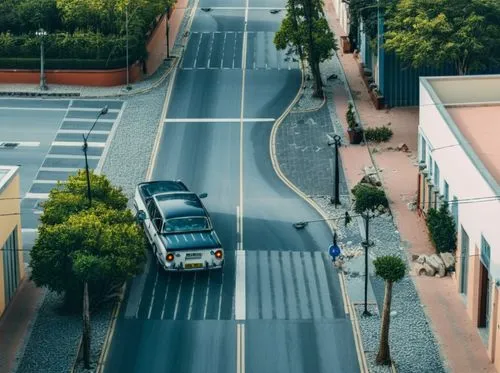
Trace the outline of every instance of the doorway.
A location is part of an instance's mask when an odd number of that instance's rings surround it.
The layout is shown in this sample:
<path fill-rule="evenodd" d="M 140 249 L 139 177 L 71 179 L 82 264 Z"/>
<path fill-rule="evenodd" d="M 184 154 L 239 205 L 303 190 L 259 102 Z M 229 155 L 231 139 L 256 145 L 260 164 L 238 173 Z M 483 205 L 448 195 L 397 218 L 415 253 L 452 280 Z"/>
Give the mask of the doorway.
<path fill-rule="evenodd" d="M 468 273 L 469 251 L 469 239 L 468 235 L 462 225 L 461 230 L 461 266 L 460 271 L 461 275 L 460 280 L 460 293 L 466 296 L 467 295 L 468 279 Z"/>
<path fill-rule="evenodd" d="M 478 324 L 479 332 L 484 344 L 487 346 L 488 344 L 489 333 L 490 317 L 490 303 L 491 299 L 490 288 L 490 275 L 488 270 L 482 262 L 480 264 L 480 290 L 479 295 L 480 295 Z"/>

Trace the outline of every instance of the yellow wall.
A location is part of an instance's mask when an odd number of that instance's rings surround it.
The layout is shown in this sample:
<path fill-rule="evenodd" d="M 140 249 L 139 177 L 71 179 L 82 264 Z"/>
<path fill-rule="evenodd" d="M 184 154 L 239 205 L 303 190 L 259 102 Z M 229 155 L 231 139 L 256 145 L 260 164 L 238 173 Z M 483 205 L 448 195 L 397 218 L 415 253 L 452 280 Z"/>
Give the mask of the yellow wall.
<path fill-rule="evenodd" d="M 15 176 L 11 179 L 0 193 L 0 211 L 0 215 L 7 214 L 15 214 L 17 215 L 4 216 L 0 216 L 0 248 L 3 248 L 5 242 L 17 224 L 18 254 L 20 280 L 24 277 L 25 273 L 24 268 L 24 262 L 22 248 L 21 222 L 20 215 L 20 183 L 19 174 L 16 172 Z M 3 265 L 3 251 L 0 251 L 0 315 L 2 314 L 6 306 L 5 301 L 5 297 Z M 1 200 L 4 198 L 15 198 L 11 200 Z"/>

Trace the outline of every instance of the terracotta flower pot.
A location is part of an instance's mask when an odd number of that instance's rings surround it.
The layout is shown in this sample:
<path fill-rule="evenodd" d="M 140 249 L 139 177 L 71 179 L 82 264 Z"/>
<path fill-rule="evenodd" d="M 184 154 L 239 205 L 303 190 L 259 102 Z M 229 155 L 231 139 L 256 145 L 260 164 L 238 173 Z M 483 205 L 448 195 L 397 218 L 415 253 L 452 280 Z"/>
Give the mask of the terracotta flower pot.
<path fill-rule="evenodd" d="M 363 134 L 362 129 L 358 127 L 359 128 L 353 129 L 349 128 L 348 131 L 348 133 L 350 144 L 360 144 L 363 140 Z"/>

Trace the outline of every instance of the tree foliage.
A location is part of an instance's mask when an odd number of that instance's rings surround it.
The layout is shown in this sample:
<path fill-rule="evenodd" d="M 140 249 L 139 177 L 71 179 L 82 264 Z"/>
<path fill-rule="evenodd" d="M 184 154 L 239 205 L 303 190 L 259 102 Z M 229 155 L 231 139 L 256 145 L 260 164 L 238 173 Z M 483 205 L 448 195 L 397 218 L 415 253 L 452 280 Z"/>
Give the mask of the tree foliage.
<path fill-rule="evenodd" d="M 454 219 L 450 213 L 447 203 L 445 201 L 438 210 L 431 208 L 427 215 L 426 221 L 429 232 L 430 239 L 438 252 L 454 252 L 456 248 L 457 238 L 457 231 Z"/>
<path fill-rule="evenodd" d="M 381 205 L 387 208 L 388 206 L 388 201 L 383 190 L 374 186 L 370 184 L 360 182 L 351 190 L 356 200 L 354 209 L 357 213 L 361 214 L 367 210 L 374 210 L 380 205 Z"/>
<path fill-rule="evenodd" d="M 96 301 L 105 300 L 115 294 L 124 281 L 141 272 L 145 257 L 145 242 L 143 234 L 130 211 L 126 207 L 127 200 L 119 188 L 113 187 L 104 176 L 91 174 L 92 207 L 89 207 L 86 195 L 85 172 L 79 172 L 56 190 L 51 191 L 49 198 L 44 204 L 44 211 L 41 217 L 42 223 L 39 228 L 39 233 L 31 253 L 31 277 L 38 286 L 45 286 L 54 291 L 64 294 L 68 307 L 80 306 L 84 280 L 88 282 L 90 297 Z"/>
<path fill-rule="evenodd" d="M 358 35 L 361 18 L 363 19 L 364 31 L 371 40 L 376 40 L 378 26 L 377 21 L 377 5 L 382 6 L 383 0 L 350 0 L 349 5 L 349 39 L 354 48 L 359 48 L 359 44 Z"/>
<path fill-rule="evenodd" d="M 390 12 L 386 23 L 388 30 L 385 34 L 385 48 L 390 51 L 394 51 L 398 56 L 415 68 L 423 66 L 440 66 L 447 62 L 452 62 L 460 75 L 497 65 L 500 61 L 500 1 L 493 0 L 399 0 L 397 4 Z"/>
<path fill-rule="evenodd" d="M 79 170 L 77 174 L 69 177 L 65 183 L 59 183 L 57 187 L 52 190 L 49 195 L 49 199 L 42 204 L 43 212 L 40 218 L 42 224 L 49 225 L 59 224 L 66 220 L 72 215 L 88 208 L 86 174 L 84 170 Z M 105 207 L 110 209 L 125 210 L 127 205 L 127 198 L 123 193 L 121 188 L 114 187 L 104 175 L 97 175 L 90 171 L 90 175 L 92 202 L 94 207 Z"/>
<path fill-rule="evenodd" d="M 334 51 L 338 49 L 337 43 L 333 33 L 330 29 L 323 11 L 323 2 L 320 0 L 288 0 L 286 9 L 287 13 L 281 24 L 280 28 L 274 38 L 274 42 L 278 50 L 289 49 L 289 54 L 293 53 L 308 61 L 314 80 L 314 95 L 318 97 L 323 97 L 323 93 L 321 75 L 319 64 L 333 56 Z"/>
<path fill-rule="evenodd" d="M 404 277 L 406 270 L 406 265 L 404 261 L 400 257 L 394 256 L 383 256 L 376 258 L 373 262 L 375 269 L 375 274 L 380 277 L 385 281 L 396 282 L 400 281 Z"/>

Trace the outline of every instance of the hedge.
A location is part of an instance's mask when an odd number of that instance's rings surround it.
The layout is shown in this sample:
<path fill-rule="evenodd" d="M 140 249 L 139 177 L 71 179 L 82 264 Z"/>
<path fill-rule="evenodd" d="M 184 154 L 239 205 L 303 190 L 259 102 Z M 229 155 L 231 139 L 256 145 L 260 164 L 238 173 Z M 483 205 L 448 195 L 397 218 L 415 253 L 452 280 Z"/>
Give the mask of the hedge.
<path fill-rule="evenodd" d="M 77 69 L 88 70 L 114 69 L 126 67 L 126 57 L 109 59 L 45 59 L 44 61 L 46 69 L 70 70 L 79 70 Z M 0 69 L 19 69 L 40 70 L 40 58 L 0 58 Z M 134 60 L 130 59 L 131 64 Z"/>
<path fill-rule="evenodd" d="M 64 33 L 49 34 L 44 39 L 44 51 L 46 59 L 76 59 L 80 60 L 91 59 L 101 60 L 114 59 L 120 59 L 126 56 L 126 37 L 119 35 L 103 35 L 99 33 L 89 32 L 75 32 L 74 34 Z M 40 52 L 40 39 L 35 35 L 22 35 L 16 36 L 9 33 L 0 33 L 0 55 L 3 58 L 39 58 Z M 146 48 L 142 40 L 131 37 L 129 39 L 129 54 L 134 57 L 130 60 L 135 60 L 146 56 Z"/>

